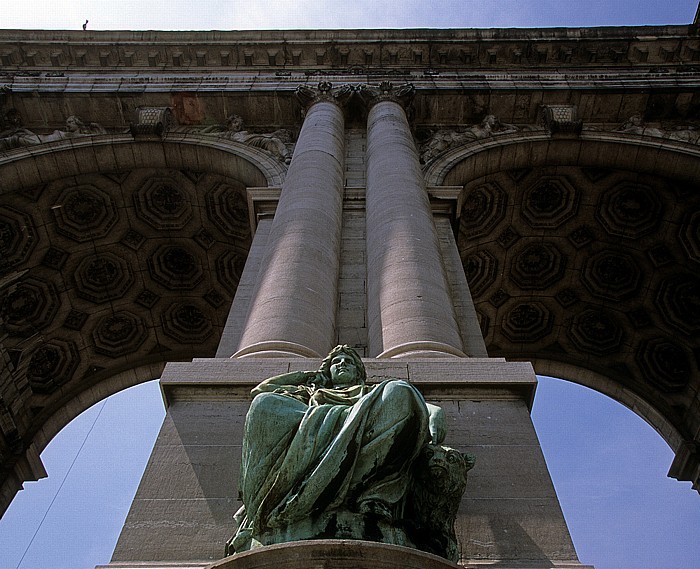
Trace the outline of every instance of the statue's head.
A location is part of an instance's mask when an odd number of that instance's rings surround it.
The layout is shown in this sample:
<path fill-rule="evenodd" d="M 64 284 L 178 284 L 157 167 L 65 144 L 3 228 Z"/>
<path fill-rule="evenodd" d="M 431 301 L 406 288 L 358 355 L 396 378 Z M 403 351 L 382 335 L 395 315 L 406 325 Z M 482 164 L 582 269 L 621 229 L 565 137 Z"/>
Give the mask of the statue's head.
<path fill-rule="evenodd" d="M 78 132 L 84 125 L 80 118 L 75 115 L 70 115 L 66 120 L 66 127 L 68 131 L 73 132 Z"/>
<path fill-rule="evenodd" d="M 227 117 L 227 125 L 230 130 L 237 132 L 242 131 L 244 124 L 243 118 L 239 115 L 235 114 Z"/>
<path fill-rule="evenodd" d="M 323 361 L 318 371 L 326 378 L 326 386 L 331 387 L 343 387 L 353 385 L 363 385 L 366 380 L 366 371 L 363 363 L 360 357 L 355 350 L 346 345 L 339 345 L 334 348 Z"/>

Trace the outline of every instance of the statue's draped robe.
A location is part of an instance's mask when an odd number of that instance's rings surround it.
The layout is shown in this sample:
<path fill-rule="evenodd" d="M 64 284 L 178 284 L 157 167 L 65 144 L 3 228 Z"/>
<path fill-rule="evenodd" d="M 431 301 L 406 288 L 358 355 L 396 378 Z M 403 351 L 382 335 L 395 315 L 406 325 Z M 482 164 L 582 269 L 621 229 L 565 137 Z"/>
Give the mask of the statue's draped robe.
<path fill-rule="evenodd" d="M 401 380 L 385 381 L 373 387 L 362 385 L 333 389 L 296 385 L 302 371 L 273 378 L 273 383 L 264 382 L 252 392 L 256 394 L 246 419 L 242 458 L 240 489 L 244 507 L 237 516 L 240 526 L 230 548 L 239 551 L 251 547 L 250 539 L 263 544 L 273 543 L 282 535 L 303 539 L 317 537 L 294 529 L 295 525 L 308 528 L 311 521 L 334 511 L 380 511 L 391 516 L 400 515 L 410 478 L 410 466 L 428 439 L 428 410 L 421 394 L 410 384 Z M 283 385 L 287 377 L 291 385 Z"/>

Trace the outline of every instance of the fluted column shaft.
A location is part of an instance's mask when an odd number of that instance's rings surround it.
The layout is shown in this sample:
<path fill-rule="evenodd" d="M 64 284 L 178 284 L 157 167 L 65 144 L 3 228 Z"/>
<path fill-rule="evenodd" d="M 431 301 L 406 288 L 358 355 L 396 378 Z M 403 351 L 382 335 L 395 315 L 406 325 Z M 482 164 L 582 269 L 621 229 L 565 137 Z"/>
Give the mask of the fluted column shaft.
<path fill-rule="evenodd" d="M 367 127 L 367 269 L 369 354 L 375 357 L 393 357 L 403 355 L 463 355 L 461 339 L 451 300 L 428 196 L 424 183 L 417 152 L 405 113 L 401 105 L 391 100 L 383 100 L 373 105 L 369 112 Z"/>
<path fill-rule="evenodd" d="M 341 108 L 332 101 L 322 100 L 311 105 L 307 112 L 286 177 L 268 240 L 255 292 L 235 357 L 251 356 L 299 356 L 316 357 L 328 353 L 333 344 L 336 307 L 342 213 L 344 145 L 344 118 Z"/>

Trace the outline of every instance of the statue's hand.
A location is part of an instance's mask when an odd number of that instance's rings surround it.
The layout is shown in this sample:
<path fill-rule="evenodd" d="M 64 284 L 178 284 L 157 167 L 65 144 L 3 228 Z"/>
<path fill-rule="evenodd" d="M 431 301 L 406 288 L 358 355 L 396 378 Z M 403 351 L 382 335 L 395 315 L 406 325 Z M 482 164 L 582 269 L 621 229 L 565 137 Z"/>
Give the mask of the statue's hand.
<path fill-rule="evenodd" d="M 444 412 L 441 407 L 428 403 L 426 403 L 429 413 L 429 429 L 431 437 L 431 443 L 435 445 L 441 445 L 445 439 L 447 430 L 446 420 Z"/>

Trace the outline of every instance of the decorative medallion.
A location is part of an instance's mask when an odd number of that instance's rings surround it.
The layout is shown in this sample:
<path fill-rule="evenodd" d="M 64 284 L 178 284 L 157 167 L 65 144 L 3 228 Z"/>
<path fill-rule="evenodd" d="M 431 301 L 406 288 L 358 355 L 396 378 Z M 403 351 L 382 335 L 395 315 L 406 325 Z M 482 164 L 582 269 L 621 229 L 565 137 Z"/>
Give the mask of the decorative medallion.
<path fill-rule="evenodd" d="M 168 176 L 158 173 L 142 180 L 140 186 L 134 191 L 133 198 L 136 214 L 157 230 L 183 229 L 192 218 L 193 214 L 192 206 L 190 202 L 193 189 L 191 182 L 183 176 Z"/>

